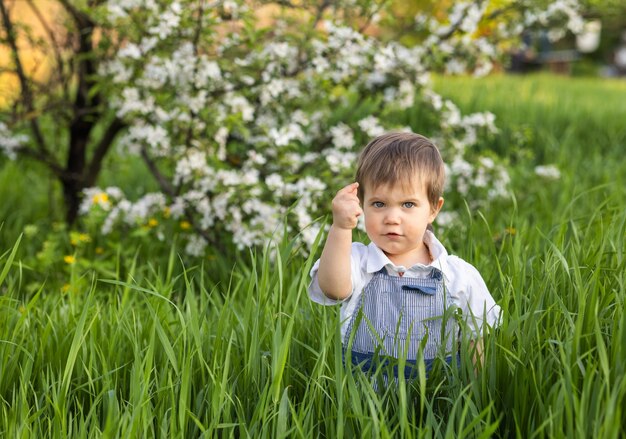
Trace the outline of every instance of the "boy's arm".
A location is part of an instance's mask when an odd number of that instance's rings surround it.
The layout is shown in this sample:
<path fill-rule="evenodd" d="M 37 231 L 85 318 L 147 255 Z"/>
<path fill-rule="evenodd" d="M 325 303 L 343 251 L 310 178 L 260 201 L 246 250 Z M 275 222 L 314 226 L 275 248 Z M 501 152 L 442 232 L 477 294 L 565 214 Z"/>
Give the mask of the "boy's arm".
<path fill-rule="evenodd" d="M 337 227 L 333 224 L 329 231 L 328 236 L 321 255 L 319 267 L 317 275 L 320 288 L 328 298 L 338 300 L 342 300 L 346 298 L 350 295 L 352 289 L 351 270 L 351 253 L 352 233 L 352 229 L 342 229 Z"/>
<path fill-rule="evenodd" d="M 484 353 L 483 355 L 484 345 L 483 338 L 481 337 L 470 341 L 470 352 L 472 352 L 473 356 L 472 360 L 476 371 L 483 367 Z"/>
<path fill-rule="evenodd" d="M 320 288 L 328 298 L 342 300 L 350 296 L 352 290 L 351 267 L 351 257 L 352 231 L 358 223 L 358 218 L 362 213 L 357 194 L 358 183 L 353 183 L 339 190 L 332 202 L 333 223 L 330 229 L 323 249 L 317 274 Z"/>

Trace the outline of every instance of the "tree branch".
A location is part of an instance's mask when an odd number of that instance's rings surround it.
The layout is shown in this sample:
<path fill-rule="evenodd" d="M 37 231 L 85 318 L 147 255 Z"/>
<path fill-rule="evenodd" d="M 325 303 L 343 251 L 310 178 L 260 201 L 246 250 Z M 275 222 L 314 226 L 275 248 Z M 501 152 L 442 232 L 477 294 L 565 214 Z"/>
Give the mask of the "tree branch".
<path fill-rule="evenodd" d="M 162 191 L 169 196 L 173 198 L 176 196 L 176 192 L 174 188 L 164 175 L 161 173 L 156 164 L 149 155 L 146 147 L 142 145 L 140 152 L 141 156 L 159 185 Z"/>
<path fill-rule="evenodd" d="M 0 0 L 0 13 L 2 16 L 2 21 L 6 31 L 7 40 L 15 66 L 15 71 L 18 77 L 20 83 L 21 89 L 20 93 L 22 101 L 28 114 L 36 114 L 34 106 L 34 100 L 32 92 L 19 55 L 19 50 L 17 46 L 15 31 L 13 23 L 5 6 L 4 0 Z M 36 142 L 41 154 L 51 160 L 51 156 L 48 149 L 39 125 L 38 119 L 36 116 L 30 119 L 30 123 Z"/>
<path fill-rule="evenodd" d="M 77 201 L 72 198 L 74 194 L 79 193 L 85 188 L 87 147 L 94 128 L 101 117 L 100 102 L 100 93 L 90 94 L 91 89 L 95 85 L 96 71 L 95 61 L 92 44 L 92 39 L 95 27 L 93 20 L 86 14 L 78 9 L 67 0 L 58 0 L 74 21 L 76 28 L 78 46 L 75 50 L 76 69 L 76 90 L 74 100 L 72 104 L 72 117 L 69 128 L 69 146 L 66 165 L 67 178 L 64 182 L 64 191 L 75 205 Z M 73 218 L 68 214 L 70 224 Z"/>
<path fill-rule="evenodd" d="M 367 17 L 367 19 L 364 24 L 360 27 L 358 31 L 359 33 L 363 33 L 371 23 L 374 17 L 384 6 L 384 2 L 380 4 L 378 4 L 376 9 L 371 12 Z"/>
<path fill-rule="evenodd" d="M 439 42 L 442 42 L 448 39 L 458 31 L 460 27 L 467 15 L 469 8 L 469 6 L 464 9 L 463 13 L 455 23 L 453 23 L 448 31 L 439 37 Z M 473 3 L 479 5 L 484 1 L 482 0 L 478 0 Z"/>
<path fill-rule="evenodd" d="M 199 54 L 198 45 L 200 38 L 203 24 L 204 4 L 204 0 L 199 0 L 200 3 L 196 25 L 196 27 L 194 30 L 194 35 L 192 43 L 193 47 L 194 54 L 196 59 L 199 59 L 198 54 Z M 194 122 L 196 120 L 197 116 L 196 112 L 189 108 L 190 117 L 189 126 L 186 134 L 184 143 L 186 147 L 189 147 L 192 139 Z M 194 78 L 197 74 L 198 70 L 198 62 L 196 62 L 194 66 Z M 197 88 L 194 81 L 193 87 L 193 91 L 196 92 Z"/>
<path fill-rule="evenodd" d="M 487 17 L 488 20 L 492 20 L 512 10 L 516 10 L 518 7 L 515 3 L 506 7 L 500 8 L 495 10 L 490 13 Z"/>
<path fill-rule="evenodd" d="M 63 70 L 64 62 L 59 48 L 59 44 L 56 38 L 54 33 L 41 13 L 39 9 L 35 4 L 33 0 L 27 0 L 27 2 L 33 12 L 50 40 L 55 55 L 56 63 L 56 68 L 58 77 L 63 86 L 64 94 L 66 96 L 68 96 L 67 84 L 63 82 Z"/>
<path fill-rule="evenodd" d="M 267 2 L 262 2 L 260 3 L 271 4 L 275 4 L 279 6 L 285 7 L 293 9 L 299 8 L 299 6 L 287 0 L 276 0 Z"/>
<path fill-rule="evenodd" d="M 96 72 L 95 64 L 90 54 L 92 50 L 92 37 L 95 24 L 89 16 L 75 8 L 68 0 L 59 0 L 74 20 L 77 27 L 78 39 L 79 47 L 77 52 L 78 58 L 78 88 L 76 96 L 75 108 L 82 109 L 86 107 L 89 101 L 89 89 L 93 84 L 93 76 Z M 99 96 L 97 93 L 93 98 L 91 107 L 96 107 L 99 103 Z"/>
<path fill-rule="evenodd" d="M 315 29 L 322 18 L 325 10 L 330 6 L 332 0 L 323 0 L 322 2 L 317 8 L 316 14 L 314 20 L 312 24 L 311 31 L 315 30 Z"/>
<path fill-rule="evenodd" d="M 39 150 L 24 146 L 21 147 L 17 148 L 17 152 L 21 155 L 27 156 L 32 158 L 44 164 L 59 178 L 65 175 L 65 171 L 59 164 L 52 160 L 51 155 L 45 154 Z"/>
<path fill-rule="evenodd" d="M 89 164 L 86 168 L 86 173 L 84 178 L 86 187 L 94 185 L 102 167 L 103 161 L 106 155 L 110 149 L 116 136 L 125 126 L 125 125 L 120 119 L 116 117 L 105 131 L 96 148 Z"/>
<path fill-rule="evenodd" d="M 67 0 L 57 0 L 62 4 L 65 9 L 72 17 L 77 25 L 78 25 L 79 29 L 87 25 L 93 26 L 94 24 L 90 18 L 75 7 Z"/>

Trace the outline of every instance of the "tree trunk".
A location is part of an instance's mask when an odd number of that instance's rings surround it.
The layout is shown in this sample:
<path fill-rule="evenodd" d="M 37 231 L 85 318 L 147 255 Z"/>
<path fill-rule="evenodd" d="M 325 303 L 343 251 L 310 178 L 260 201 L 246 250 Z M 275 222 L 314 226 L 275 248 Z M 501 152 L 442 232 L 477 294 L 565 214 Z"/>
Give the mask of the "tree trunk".
<path fill-rule="evenodd" d="M 67 164 L 62 182 L 64 198 L 66 209 L 66 221 L 70 226 L 74 223 L 77 217 L 81 199 L 81 193 L 85 186 L 86 150 L 88 140 L 94 124 L 84 122 L 79 119 L 71 126 Z"/>
<path fill-rule="evenodd" d="M 77 8 L 72 0 L 57 0 L 74 24 L 75 28 L 68 32 L 67 41 L 60 42 L 55 37 L 41 14 L 33 7 L 43 26 L 48 31 L 51 49 L 58 54 L 65 48 L 73 48 L 74 54 L 67 59 L 71 66 L 63 66 L 64 60 L 60 55 L 56 57 L 58 77 L 52 76 L 46 85 L 47 97 L 55 101 L 51 108 L 59 106 L 71 114 L 71 120 L 65 126 L 69 139 L 66 144 L 58 145 L 51 139 L 46 139 L 39 125 L 39 114 L 52 111 L 35 99 L 31 81 L 23 65 L 15 27 L 4 0 L 0 0 L 0 23 L 4 28 L 6 41 L 0 41 L 1 45 L 8 45 L 20 86 L 20 96 L 15 108 L 24 108 L 23 120 L 29 122 L 35 143 L 21 147 L 19 153 L 37 160 L 50 169 L 56 178 L 61 182 L 65 212 L 65 219 L 69 225 L 73 225 L 78 217 L 83 190 L 94 185 L 102 167 L 103 162 L 119 132 L 126 126 L 117 116 L 108 121 L 105 98 L 100 91 L 94 91 L 98 81 L 97 64 L 101 61 L 94 51 L 93 38 L 97 22 L 83 9 Z M 95 126 L 103 127 L 103 135 L 98 139 L 92 139 Z M 67 84 L 75 85 L 75 95 L 63 93 Z M 88 158 L 88 147 L 94 152 Z M 57 148 L 63 149 L 63 153 L 58 154 Z M 62 97 L 60 103 L 56 97 Z"/>
<path fill-rule="evenodd" d="M 72 179 L 62 179 L 63 194 L 65 207 L 65 217 L 66 223 L 70 226 L 74 224 L 78 216 L 78 213 L 81 201 L 81 192 L 83 188 L 79 181 Z"/>

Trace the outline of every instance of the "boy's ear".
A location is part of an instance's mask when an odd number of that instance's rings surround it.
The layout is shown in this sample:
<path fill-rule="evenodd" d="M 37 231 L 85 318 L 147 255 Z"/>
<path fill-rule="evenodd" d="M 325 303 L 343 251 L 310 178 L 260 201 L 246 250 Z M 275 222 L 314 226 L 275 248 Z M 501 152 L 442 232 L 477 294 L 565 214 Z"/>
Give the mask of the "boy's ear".
<path fill-rule="evenodd" d="M 431 210 L 430 222 L 432 223 L 435 219 L 442 207 L 444 203 L 444 198 L 440 196 L 436 204 Z"/>

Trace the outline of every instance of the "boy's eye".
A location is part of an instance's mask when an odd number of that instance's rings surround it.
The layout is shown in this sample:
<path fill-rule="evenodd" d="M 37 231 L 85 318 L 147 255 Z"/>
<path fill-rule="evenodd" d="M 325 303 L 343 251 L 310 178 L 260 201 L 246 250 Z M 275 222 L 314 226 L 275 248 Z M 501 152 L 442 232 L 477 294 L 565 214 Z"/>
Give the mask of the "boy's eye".
<path fill-rule="evenodd" d="M 404 208 L 411 208 L 415 206 L 415 203 L 413 202 L 404 202 L 403 205 Z"/>
<path fill-rule="evenodd" d="M 380 208 L 384 207 L 384 203 L 379 201 L 376 201 L 372 203 L 372 206 L 376 208 Z"/>

